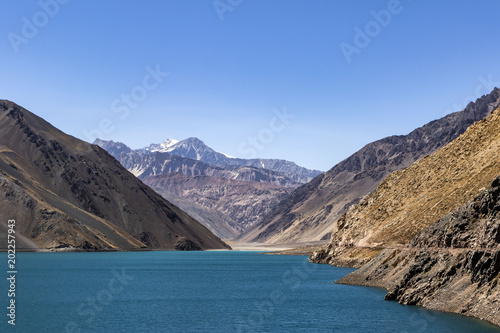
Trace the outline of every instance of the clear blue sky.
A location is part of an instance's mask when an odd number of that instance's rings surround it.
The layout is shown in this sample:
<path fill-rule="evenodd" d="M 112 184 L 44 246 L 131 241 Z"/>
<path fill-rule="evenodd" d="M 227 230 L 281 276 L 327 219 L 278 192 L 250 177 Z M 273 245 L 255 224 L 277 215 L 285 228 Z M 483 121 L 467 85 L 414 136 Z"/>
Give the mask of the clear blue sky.
<path fill-rule="evenodd" d="M 271 0 L 153 0 L 140 1 L 108 0 L 62 0 L 56 9 L 53 0 L 4 0 L 0 6 L 0 98 L 12 100 L 36 113 L 67 133 L 88 141 L 100 130 L 104 139 L 119 140 L 136 149 L 168 138 L 181 139 L 196 136 L 213 148 L 237 157 L 250 157 L 254 151 L 258 157 L 287 159 L 309 168 L 327 170 L 369 142 L 392 134 L 404 134 L 432 120 L 464 107 L 466 103 L 500 85 L 499 39 L 500 23 L 500 1 L 445 1 L 401 0 L 399 5 L 393 1 Z M 275 110 L 294 115 L 284 122 L 276 118 Z M 161 71 L 156 81 L 150 71 Z M 379 13 L 379 24 L 371 11 Z"/>

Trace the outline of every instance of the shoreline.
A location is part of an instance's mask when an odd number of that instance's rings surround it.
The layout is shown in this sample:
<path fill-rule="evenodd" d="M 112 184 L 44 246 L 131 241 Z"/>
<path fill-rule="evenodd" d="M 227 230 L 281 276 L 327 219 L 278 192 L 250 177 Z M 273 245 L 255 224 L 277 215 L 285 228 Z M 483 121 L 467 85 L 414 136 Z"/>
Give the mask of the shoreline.
<path fill-rule="evenodd" d="M 426 309 L 459 315 L 476 319 L 500 328 L 500 322 L 497 317 L 500 309 L 491 293 L 496 293 L 489 287 L 495 286 L 486 281 L 481 285 L 476 281 L 470 281 L 470 276 L 473 272 L 459 268 L 468 267 L 466 258 L 471 257 L 471 249 L 450 249 L 416 248 L 386 248 L 368 262 L 352 272 L 334 282 L 338 284 L 381 288 L 387 292 L 384 299 L 397 302 L 402 305 L 415 305 Z M 315 262 L 319 264 L 327 264 L 333 267 L 346 267 L 325 262 Z M 483 252 L 475 251 L 476 257 Z"/>
<path fill-rule="evenodd" d="M 403 306 L 414 306 L 433 311 L 436 311 L 455 315 L 460 316 L 471 318 L 482 321 L 488 324 L 500 329 L 500 325 L 490 321 L 488 319 L 482 318 L 466 313 L 459 313 L 449 310 L 438 308 L 434 308 L 416 304 L 417 305 L 408 305 L 399 303 L 397 300 L 388 300 L 384 299 L 385 301 L 398 303 L 398 305 Z M 391 291 L 388 288 L 374 284 L 374 285 L 351 282 L 345 282 L 339 281 L 349 275 L 349 274 L 334 282 L 335 284 L 355 286 L 361 287 L 365 287 L 381 289 L 387 292 Z M 343 267 L 341 266 L 337 266 L 329 265 L 335 267 Z M 320 264 L 325 264 L 323 263 L 317 263 Z"/>
<path fill-rule="evenodd" d="M 252 243 L 235 242 L 228 240 L 222 240 L 225 242 L 235 251 L 259 251 L 265 254 L 280 255 L 308 255 L 312 251 L 316 250 L 321 246 L 326 244 L 326 242 L 306 242 L 302 243 L 280 244 Z"/>
<path fill-rule="evenodd" d="M 229 240 L 222 240 L 232 248 L 230 249 L 225 248 L 215 249 L 207 249 L 201 251 L 250 251 L 263 252 L 264 254 L 281 255 L 309 255 L 320 247 L 326 244 L 325 242 L 308 242 L 304 243 L 282 244 L 251 243 L 235 242 Z M 150 249 L 146 248 L 128 249 L 104 249 L 98 250 L 90 249 L 88 250 L 71 247 L 65 247 L 63 248 L 30 248 L 16 249 L 16 252 L 39 252 L 46 253 L 77 252 L 87 253 L 100 252 L 137 252 L 160 251 L 179 251 L 174 249 Z M 0 253 L 7 252 L 9 250 L 1 248 Z"/>

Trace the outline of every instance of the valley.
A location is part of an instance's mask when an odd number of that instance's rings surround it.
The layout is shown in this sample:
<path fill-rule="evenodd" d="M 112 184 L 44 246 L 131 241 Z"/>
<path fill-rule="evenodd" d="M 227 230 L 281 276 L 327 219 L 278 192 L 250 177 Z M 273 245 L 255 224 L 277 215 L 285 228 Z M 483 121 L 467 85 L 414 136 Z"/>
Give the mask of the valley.
<path fill-rule="evenodd" d="M 98 139 L 94 143 L 105 149 L 117 159 L 127 169 L 165 198 L 174 202 L 192 216 L 196 218 L 217 235 L 225 239 L 232 239 L 237 237 L 244 231 L 258 223 L 297 187 L 322 172 L 315 170 L 309 170 L 298 166 L 292 162 L 281 160 L 252 159 L 248 160 L 233 158 L 215 151 L 196 138 L 189 138 L 182 141 L 167 139 L 159 144 L 153 144 L 141 149 L 133 150 L 121 142 L 105 141 Z"/>
<path fill-rule="evenodd" d="M 498 195 L 500 168 L 498 153 L 500 149 L 500 91 L 495 88 L 490 94 L 483 96 L 463 110 L 431 122 L 405 136 L 388 137 L 369 144 L 325 173 L 306 169 L 286 160 L 243 160 L 217 152 L 195 137 L 180 141 L 170 139 L 135 150 L 120 142 L 97 140 L 91 145 L 67 135 L 23 108 L 9 101 L 1 101 L 0 126 L 6 130 L 2 131 L 0 158 L 1 218 L 14 217 L 18 222 L 20 251 L 109 251 L 170 250 L 186 251 L 217 250 L 257 251 L 285 255 L 309 256 L 311 262 L 358 269 L 336 283 L 381 287 L 388 290 L 386 299 L 480 318 L 497 325 L 500 264 L 499 258 Z M 2 225 L 0 233 L 5 235 L 7 231 Z"/>

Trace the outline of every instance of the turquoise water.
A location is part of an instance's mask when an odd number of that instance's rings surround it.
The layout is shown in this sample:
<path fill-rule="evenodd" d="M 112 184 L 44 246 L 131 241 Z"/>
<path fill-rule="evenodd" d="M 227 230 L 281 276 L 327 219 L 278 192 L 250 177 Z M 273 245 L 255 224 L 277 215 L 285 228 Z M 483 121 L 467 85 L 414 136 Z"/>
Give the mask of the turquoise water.
<path fill-rule="evenodd" d="M 254 252 L 143 252 L 121 253 L 17 253 L 16 311 L 16 332 L 500 332 L 498 328 L 474 319 L 407 306 L 382 300 L 386 291 L 374 288 L 339 285 L 331 283 L 353 270 L 308 263 L 306 257 L 260 255 Z M 0 332 L 11 331 L 11 325 L 7 324 L 8 286 L 6 279 L 2 279 L 0 294 L 4 311 L 0 318 Z M 6 253 L 1 255 L 2 260 L 7 263 Z"/>

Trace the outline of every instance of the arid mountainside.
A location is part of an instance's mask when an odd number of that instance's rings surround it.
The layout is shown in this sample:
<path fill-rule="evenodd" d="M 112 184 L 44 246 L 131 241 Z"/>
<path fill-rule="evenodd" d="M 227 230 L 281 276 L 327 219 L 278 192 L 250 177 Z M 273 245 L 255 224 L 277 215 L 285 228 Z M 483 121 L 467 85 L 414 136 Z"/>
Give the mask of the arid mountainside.
<path fill-rule="evenodd" d="M 500 159 L 498 158 L 500 150 L 500 108 L 484 119 L 470 126 L 465 133 L 435 153 L 422 159 L 405 169 L 392 173 L 380 184 L 376 190 L 350 209 L 334 224 L 330 244 L 324 249 L 315 253 L 315 261 L 358 267 L 368 261 L 375 253 L 375 249 L 393 246 L 402 246 L 412 239 L 420 231 L 440 218 L 456 209 L 473 198 L 488 185 L 500 172 Z"/>
<path fill-rule="evenodd" d="M 145 185 L 124 168 L 110 155 L 98 146 L 89 144 L 63 133 L 39 117 L 12 102 L 0 100 L 0 218 L 3 222 L 1 233 L 5 232 L 5 220 L 16 219 L 16 234 L 27 248 L 85 250 L 185 249 L 199 248 L 204 249 L 221 249 L 229 247 L 206 228 Z"/>
<path fill-rule="evenodd" d="M 168 201 L 180 208 L 196 220 L 208 228 L 214 234 L 224 240 L 229 240 L 234 238 L 242 232 L 241 228 L 237 222 L 226 215 L 216 210 L 204 207 L 194 202 L 169 192 L 167 192 L 157 188 L 154 190 Z"/>
<path fill-rule="evenodd" d="M 328 240 L 332 231 L 344 226 L 343 222 L 335 223 L 350 206 L 357 203 L 376 188 L 385 177 L 391 173 L 409 166 L 416 161 L 435 152 L 461 135 L 471 124 L 482 119 L 500 105 L 500 91 L 495 88 L 491 93 L 480 98 L 474 103 L 470 103 L 463 111 L 457 112 L 431 122 L 413 131 L 407 135 L 388 137 L 369 144 L 325 173 L 318 176 L 308 183 L 296 189 L 292 194 L 277 205 L 275 209 L 259 223 L 242 235 L 239 240 L 271 243 L 288 243 L 306 241 Z M 396 202 L 379 205 L 380 211 L 373 216 L 367 213 L 358 218 L 364 224 L 371 224 L 362 220 L 368 215 L 367 222 L 380 217 L 386 210 L 399 211 L 399 198 L 394 198 Z M 453 164 L 443 164 L 440 168 L 444 178 L 463 177 Z M 441 208 L 455 209 L 457 205 L 444 199 L 441 203 L 433 202 Z M 447 209 L 434 210 L 429 208 L 432 212 L 426 222 L 438 217 Z M 423 192 L 419 196 L 410 198 L 421 203 L 428 200 Z M 363 243 L 360 239 L 369 238 L 367 233 L 363 236 L 352 234 L 356 242 Z M 462 198 L 467 200 L 476 193 L 472 187 Z M 350 244 L 351 236 L 343 235 L 342 244 Z M 421 223 L 417 223 L 408 235 L 416 233 Z M 378 229 L 377 234 L 388 233 L 395 228 L 386 227 L 387 232 Z M 385 182 L 387 186 L 397 189 L 399 185 Z M 468 161 L 477 161 L 473 156 L 465 155 Z M 379 242 L 377 238 L 372 237 L 370 245 Z M 483 178 L 482 186 L 491 179 Z M 368 205 L 365 199 L 359 207 Z M 457 163 L 462 160 L 457 157 Z"/>
<path fill-rule="evenodd" d="M 475 198 L 421 231 L 404 247 L 395 249 L 388 248 L 382 251 L 369 262 L 356 271 L 337 282 L 341 283 L 374 286 L 385 288 L 390 292 L 384 297 L 388 300 L 396 300 L 402 304 L 419 305 L 432 309 L 456 313 L 476 317 L 500 326 L 500 177 L 497 177 L 488 189 L 484 190 Z"/>
<path fill-rule="evenodd" d="M 165 198 L 174 201 L 184 210 L 203 224 L 217 235 L 226 239 L 233 239 L 243 231 L 258 222 L 267 214 L 287 195 L 291 193 L 294 188 L 300 185 L 281 172 L 256 167 L 228 165 L 224 167 L 208 164 L 191 158 L 173 155 L 170 150 L 173 146 L 179 149 L 190 143 L 196 147 L 205 147 L 203 151 L 185 148 L 192 156 L 194 150 L 201 156 L 209 156 L 220 158 L 223 154 L 215 152 L 204 145 L 193 139 L 178 143 L 174 140 L 169 140 L 159 145 L 152 145 L 147 149 L 133 150 L 122 143 L 97 139 L 94 143 L 109 151 L 122 165 Z M 234 159 L 223 157 L 232 161 Z"/>
<path fill-rule="evenodd" d="M 170 193 L 180 197 L 186 201 L 195 203 L 201 206 L 220 213 L 234 221 L 231 225 L 236 232 L 226 238 L 234 238 L 242 231 L 258 222 L 266 214 L 270 212 L 278 202 L 289 194 L 292 189 L 271 183 L 251 181 L 234 180 L 216 177 L 198 176 L 194 177 L 181 174 L 176 174 L 170 173 L 165 175 L 148 177 L 144 178 L 143 182 L 168 199 Z M 214 226 L 217 235 L 219 227 Z M 191 213 L 191 211 L 188 207 L 187 211 Z"/>

